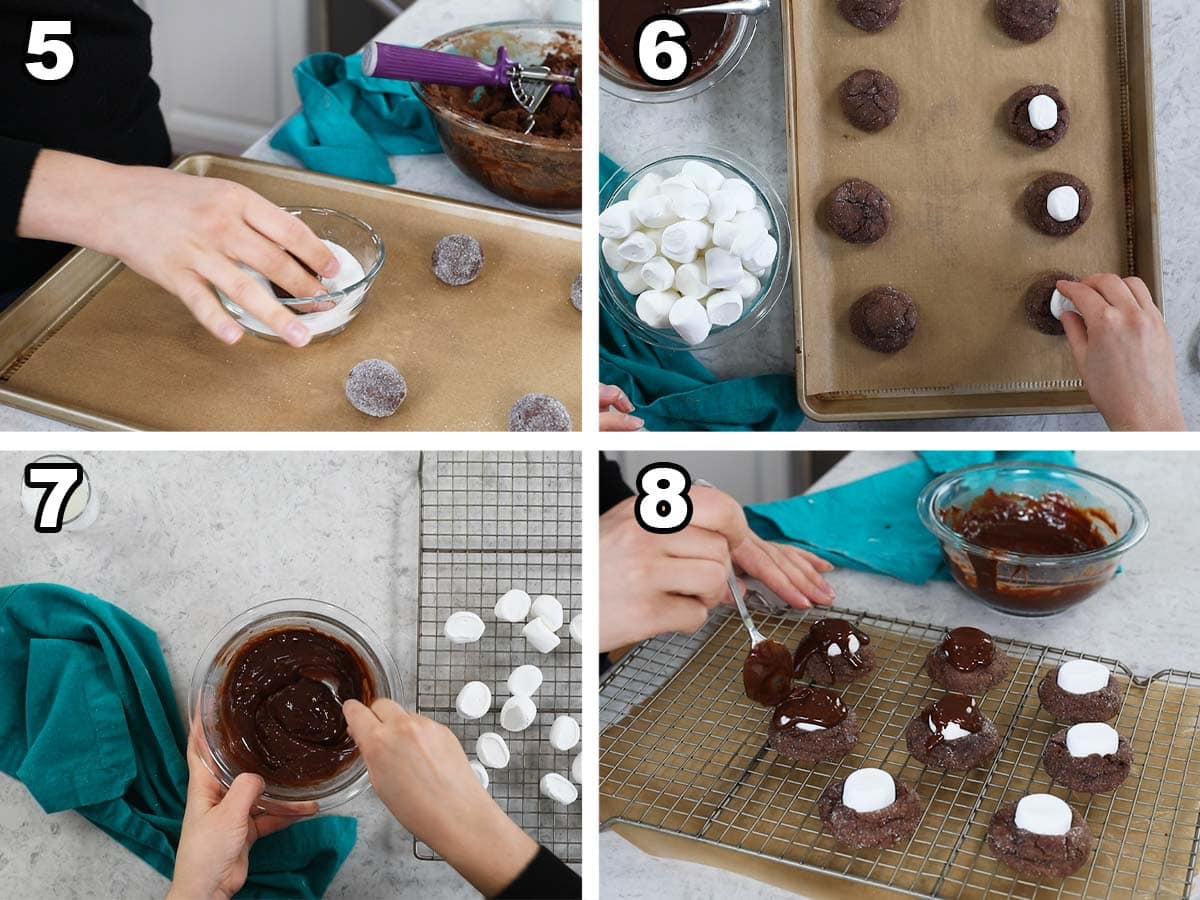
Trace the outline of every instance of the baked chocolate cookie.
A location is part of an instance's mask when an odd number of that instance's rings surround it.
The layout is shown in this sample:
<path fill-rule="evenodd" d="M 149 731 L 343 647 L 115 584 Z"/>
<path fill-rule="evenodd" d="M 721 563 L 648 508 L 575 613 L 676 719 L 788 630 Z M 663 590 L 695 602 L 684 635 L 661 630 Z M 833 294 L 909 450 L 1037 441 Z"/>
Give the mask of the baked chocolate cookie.
<path fill-rule="evenodd" d="M 995 0 L 995 12 L 998 23 L 1005 33 L 1014 39 L 1028 43 L 1037 41 L 1049 34 L 1055 27 L 1060 9 L 1060 0 Z"/>
<path fill-rule="evenodd" d="M 1088 693 L 1076 694 L 1064 690 L 1057 682 L 1059 668 L 1055 667 L 1038 684 L 1038 695 L 1042 706 L 1058 720 L 1070 724 L 1085 722 L 1103 722 L 1114 718 L 1119 714 L 1123 701 L 1123 692 L 1112 676 L 1103 688 Z"/>
<path fill-rule="evenodd" d="M 1129 775 L 1132 763 L 1132 750 L 1128 741 L 1122 736 L 1118 736 L 1116 753 L 1093 753 L 1083 756 L 1077 756 L 1072 753 L 1068 743 L 1069 728 L 1064 728 L 1050 737 L 1042 754 L 1043 766 L 1054 782 L 1074 791 L 1089 793 L 1106 793 L 1116 790 Z M 1083 723 L 1085 727 L 1096 723 Z"/>
<path fill-rule="evenodd" d="M 850 75 L 839 87 L 839 100 L 843 113 L 851 124 L 865 132 L 878 132 L 893 123 L 899 111 L 900 91 L 894 80 L 878 70 L 862 69 Z"/>
<path fill-rule="evenodd" d="M 993 722 L 981 713 L 975 700 L 964 694 L 952 693 L 944 696 L 926 708 L 910 722 L 905 734 L 908 751 L 918 761 L 932 767 L 949 771 L 962 772 L 985 765 L 994 757 L 1001 744 L 1001 738 Z"/>
<path fill-rule="evenodd" d="M 852 749 L 860 735 L 860 726 L 853 710 L 848 707 L 836 693 L 820 688 L 796 687 L 784 702 L 775 707 L 768 733 L 768 745 L 783 756 L 810 765 L 829 760 L 839 759 Z"/>
<path fill-rule="evenodd" d="M 829 196 L 826 206 L 826 222 L 836 235 L 849 243 L 862 244 L 874 243 L 886 234 L 892 224 L 892 206 L 886 195 L 875 185 L 861 179 L 851 179 L 838 186 Z"/>
<path fill-rule="evenodd" d="M 895 783 L 896 799 L 891 805 L 875 811 L 860 812 L 844 804 L 843 796 L 846 778 L 833 781 L 818 797 L 819 816 L 825 827 L 839 843 L 852 848 L 890 848 L 912 836 L 919 825 L 923 812 L 923 803 L 920 796 L 912 786 L 898 779 Z"/>
<path fill-rule="evenodd" d="M 1075 809 L 1071 808 L 1071 825 L 1065 835 L 1044 835 L 1018 828 L 1015 821 L 1017 804 L 1011 803 L 1003 806 L 997 811 L 988 829 L 987 843 L 1000 862 L 1024 876 L 1036 881 L 1064 878 L 1076 871 L 1084 864 L 1092 850 L 1095 840 L 1087 824 Z"/>
<path fill-rule="evenodd" d="M 878 32 L 889 26 L 898 18 L 903 6 L 904 0 L 838 0 L 838 8 L 843 17 L 854 26 L 869 32 Z"/>
<path fill-rule="evenodd" d="M 891 286 L 882 286 L 873 289 L 853 304 L 849 314 L 851 331 L 863 345 L 878 352 L 895 353 L 910 344 L 918 325 L 918 315 L 916 305 L 909 295 Z"/>
<path fill-rule="evenodd" d="M 1025 293 L 1024 304 L 1026 317 L 1037 330 L 1049 335 L 1065 335 L 1065 330 L 1060 320 L 1053 315 L 1051 305 L 1057 282 L 1062 280 L 1079 281 L 1077 277 L 1069 273 L 1061 272 L 1049 272 L 1038 277 Z"/>
<path fill-rule="evenodd" d="M 1028 85 L 1011 96 L 1005 104 L 1005 118 L 1011 134 L 1022 143 L 1039 150 L 1047 149 L 1058 143 L 1067 133 L 1070 122 L 1070 110 L 1056 86 L 1048 85 Z"/>
<path fill-rule="evenodd" d="M 1024 194 L 1024 206 L 1031 223 L 1039 231 L 1052 236 L 1067 236 L 1078 230 L 1089 219 L 1092 209 L 1092 197 L 1086 184 L 1076 177 L 1066 173 L 1055 172 L 1042 176 L 1029 185 Z"/>
<path fill-rule="evenodd" d="M 996 647 L 990 635 L 983 631 L 972 627 L 959 627 L 948 631 L 941 643 L 930 652 L 926 660 L 926 671 L 933 682 L 953 692 L 975 695 L 981 695 L 1006 679 L 1012 662 L 1004 651 Z"/>
<path fill-rule="evenodd" d="M 834 618 L 823 618 L 813 623 L 808 634 L 794 652 L 795 674 L 797 678 L 827 685 L 851 682 L 874 671 L 874 657 L 869 636 L 846 621 Z"/>

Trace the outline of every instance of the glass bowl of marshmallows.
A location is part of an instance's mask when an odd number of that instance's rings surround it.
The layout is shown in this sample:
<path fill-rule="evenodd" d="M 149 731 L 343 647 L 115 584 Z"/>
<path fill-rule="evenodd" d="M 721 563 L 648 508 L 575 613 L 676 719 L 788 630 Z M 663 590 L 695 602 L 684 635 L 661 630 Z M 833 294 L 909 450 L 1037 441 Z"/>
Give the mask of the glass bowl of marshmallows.
<path fill-rule="evenodd" d="M 330 337 L 345 330 L 362 309 L 371 287 L 385 260 L 384 244 L 379 234 L 364 221 L 346 213 L 330 209 L 303 207 L 284 207 L 286 211 L 303 221 L 326 245 L 336 256 L 340 266 L 338 273 L 331 278 L 320 279 L 326 290 L 324 294 L 309 298 L 279 297 L 280 292 L 264 276 L 244 266 L 283 305 L 290 308 L 312 333 L 314 341 Z M 231 298 L 218 290 L 221 303 L 243 328 L 267 340 L 281 340 L 275 333 Z M 329 304 L 333 307 L 310 312 L 303 311 L 306 307 Z"/>
<path fill-rule="evenodd" d="M 791 248 L 790 233 L 784 204 L 759 170 L 730 152 L 708 147 L 702 150 L 652 154 L 650 160 L 613 175 L 602 194 L 602 211 L 599 218 L 601 303 L 632 334 L 652 345 L 675 350 L 694 350 L 714 347 L 750 330 L 765 318 L 784 291 L 790 269 Z"/>

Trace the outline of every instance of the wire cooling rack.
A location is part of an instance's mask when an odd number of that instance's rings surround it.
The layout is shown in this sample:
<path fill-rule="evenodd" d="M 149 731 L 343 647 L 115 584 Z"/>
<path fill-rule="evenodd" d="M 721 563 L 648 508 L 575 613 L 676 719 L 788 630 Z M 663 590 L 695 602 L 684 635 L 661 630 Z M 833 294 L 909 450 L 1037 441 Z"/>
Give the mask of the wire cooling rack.
<path fill-rule="evenodd" d="M 1014 662 L 1010 678 L 981 698 L 981 710 L 994 720 L 1005 742 L 990 767 L 958 775 L 927 768 L 908 755 L 903 735 L 911 719 L 942 692 L 923 672 L 924 657 L 945 633 L 942 627 L 865 613 L 837 610 L 871 635 L 878 666 L 870 676 L 843 688 L 843 699 L 857 711 L 863 730 L 858 744 L 842 761 L 809 767 L 787 760 L 765 746 L 770 711 L 751 703 L 742 693 L 741 670 L 748 643 L 738 617 L 721 610 L 696 635 L 666 635 L 644 643 L 618 662 L 601 683 L 600 791 L 604 829 L 623 822 L 801 868 L 822 871 L 916 896 L 944 898 L 1188 898 L 1196 868 L 1200 827 L 1200 674 L 1170 670 L 1137 679 L 1120 661 L 1026 642 L 996 639 Z M 1052 786 L 1039 760 L 1047 738 L 1062 727 L 1040 708 L 1035 686 L 1047 671 L 1071 657 L 1093 659 L 1109 665 L 1125 685 L 1125 703 L 1115 726 L 1131 743 L 1135 761 L 1129 779 L 1112 795 L 1087 795 Z M 985 845 L 986 829 L 998 807 L 1031 792 L 1050 792 L 1062 797 L 1085 817 L 1098 842 L 1091 860 L 1075 874 L 1058 883 L 1037 885 L 1000 866 Z M 840 847 L 822 830 L 815 799 L 831 781 L 863 766 L 878 766 L 914 785 L 926 803 L 922 821 L 912 840 L 887 851 L 855 851 Z M 755 616 L 764 634 L 794 648 L 806 632 L 807 612 Z"/>
<path fill-rule="evenodd" d="M 517 824 L 566 862 L 581 862 L 581 803 L 565 808 L 541 796 L 538 784 L 543 773 L 556 772 L 566 777 L 578 748 L 563 754 L 553 749 L 548 740 L 550 725 L 558 714 L 572 715 L 582 723 L 581 655 L 578 645 L 568 637 L 566 625 L 558 632 L 563 642 L 547 656 L 530 649 L 521 633 L 522 623 L 499 622 L 492 613 L 496 600 L 509 588 L 520 588 L 532 595 L 553 594 L 562 603 L 566 621 L 581 610 L 581 455 L 567 452 L 453 452 L 421 455 L 421 536 L 417 676 L 418 711 L 451 727 L 471 757 L 478 734 L 493 730 L 504 736 L 512 755 L 507 769 L 488 769 L 491 794 Z M 509 733 L 499 726 L 499 709 L 508 695 L 506 680 L 512 669 L 527 662 L 540 666 L 545 680 L 534 698 L 538 712 L 534 723 L 521 733 Z M 454 710 L 460 686 L 476 679 L 492 688 L 493 709 L 480 720 L 463 721 Z M 487 625 L 481 641 L 453 647 L 444 636 L 444 621 L 457 610 L 477 612 Z M 414 840 L 414 854 L 420 859 L 438 859 L 428 846 Z"/>

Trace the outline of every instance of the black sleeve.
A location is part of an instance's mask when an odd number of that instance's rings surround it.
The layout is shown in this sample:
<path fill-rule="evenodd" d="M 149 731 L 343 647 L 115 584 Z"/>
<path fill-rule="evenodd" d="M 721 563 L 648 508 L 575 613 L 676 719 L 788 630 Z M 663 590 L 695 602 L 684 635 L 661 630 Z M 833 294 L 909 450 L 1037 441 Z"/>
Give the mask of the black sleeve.
<path fill-rule="evenodd" d="M 497 900 L 565 900 L 582 897 L 581 877 L 544 846 L 540 846 L 538 853 L 516 879 L 497 896 Z"/>
<path fill-rule="evenodd" d="M 35 161 L 42 148 L 36 143 L 0 136 L 0 241 L 11 241 L 16 239 L 17 226 L 25 194 Z"/>
<path fill-rule="evenodd" d="M 600 456 L 599 487 L 600 514 L 607 512 L 610 508 L 635 494 L 623 480 L 620 467 L 616 462 L 608 460 L 602 452 Z"/>

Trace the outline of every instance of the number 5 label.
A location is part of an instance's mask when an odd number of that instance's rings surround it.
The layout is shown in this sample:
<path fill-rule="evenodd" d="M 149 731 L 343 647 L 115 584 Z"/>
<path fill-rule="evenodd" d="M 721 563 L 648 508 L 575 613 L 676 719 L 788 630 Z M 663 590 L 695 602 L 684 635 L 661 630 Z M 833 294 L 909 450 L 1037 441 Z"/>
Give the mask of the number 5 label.
<path fill-rule="evenodd" d="M 690 523 L 693 512 L 693 504 L 688 492 L 692 484 L 690 476 L 686 470 L 675 464 L 660 462 L 642 468 L 637 480 L 638 496 L 634 511 L 636 520 L 644 530 L 658 534 L 671 534 L 682 530 Z"/>
<path fill-rule="evenodd" d="M 34 527 L 38 533 L 61 533 L 69 500 L 85 479 L 81 464 L 74 462 L 37 462 L 26 465 L 24 475 L 24 484 L 30 488 L 45 488 L 35 516 Z"/>
<path fill-rule="evenodd" d="M 636 37 L 637 55 L 636 60 L 640 74 L 651 83 L 658 85 L 669 85 L 679 82 L 684 78 L 692 64 L 692 56 L 686 42 L 690 36 L 688 28 L 680 19 L 672 17 L 659 17 L 645 22 L 640 28 Z"/>
<path fill-rule="evenodd" d="M 30 56 L 53 57 L 53 65 L 47 65 L 44 60 L 26 62 L 26 69 L 34 79 L 48 82 L 59 81 L 67 77 L 73 69 L 75 61 L 74 53 L 70 45 L 63 40 L 55 39 L 55 36 L 64 37 L 72 34 L 72 22 L 64 20 L 56 21 L 33 21 L 31 25 L 27 54 Z"/>

